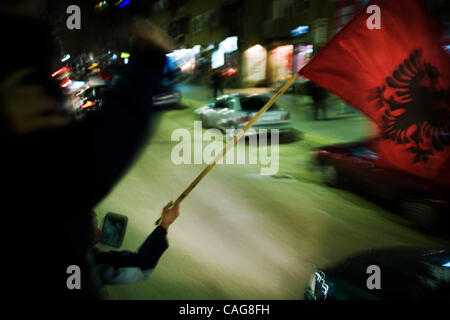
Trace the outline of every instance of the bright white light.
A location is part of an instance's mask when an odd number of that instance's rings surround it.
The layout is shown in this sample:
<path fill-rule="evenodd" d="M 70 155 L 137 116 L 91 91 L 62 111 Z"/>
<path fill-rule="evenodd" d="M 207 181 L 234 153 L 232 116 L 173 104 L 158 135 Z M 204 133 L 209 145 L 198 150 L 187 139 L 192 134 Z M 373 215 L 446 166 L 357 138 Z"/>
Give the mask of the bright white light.
<path fill-rule="evenodd" d="M 224 65 L 225 63 L 225 54 L 220 48 L 212 53 L 211 62 L 211 67 L 214 69 L 216 69 Z"/>
<path fill-rule="evenodd" d="M 238 50 L 238 37 L 236 36 L 232 36 L 234 37 L 229 37 L 222 41 L 219 45 L 219 50 L 221 50 L 225 53 L 230 53 Z"/>
<path fill-rule="evenodd" d="M 200 52 L 201 46 L 199 45 L 195 45 L 192 49 L 192 54 L 196 55 L 196 56 L 200 54 Z"/>
<path fill-rule="evenodd" d="M 265 49 L 261 45 L 257 44 L 257 45 L 250 47 L 252 48 L 247 49 L 247 54 L 251 55 L 259 53 L 264 51 Z"/>
<path fill-rule="evenodd" d="M 329 287 L 326 283 L 325 279 L 325 275 L 324 273 L 319 271 L 320 272 L 315 272 L 316 278 L 316 282 L 320 284 L 323 290 L 324 299 L 325 297 L 326 299 L 329 288 Z"/>
<path fill-rule="evenodd" d="M 215 46 L 214 44 L 210 44 L 203 50 L 206 51 L 212 50 L 216 47 Z"/>
<path fill-rule="evenodd" d="M 124 63 L 127 64 L 129 63 L 129 58 L 124 58 Z"/>
<path fill-rule="evenodd" d="M 244 65 L 244 72 L 246 81 L 263 81 L 266 77 L 266 70 L 267 52 L 265 48 L 258 44 L 253 46 L 245 51 L 245 59 L 246 63 Z"/>
<path fill-rule="evenodd" d="M 166 55 L 167 56 L 171 58 L 176 60 L 185 59 L 189 59 L 193 56 L 200 54 L 201 45 L 195 45 L 194 47 L 186 49 L 178 49 Z"/>
<path fill-rule="evenodd" d="M 178 49 L 166 55 L 171 64 L 181 69 L 182 72 L 189 71 L 193 71 L 195 67 L 196 56 L 200 55 L 201 45 L 195 45 L 194 47 L 186 49 Z"/>
<path fill-rule="evenodd" d="M 191 70 L 193 70 L 195 66 L 195 58 L 193 57 L 191 57 L 191 59 L 183 65 L 180 66 L 181 71 L 183 72 Z"/>
<path fill-rule="evenodd" d="M 72 81 L 72 83 L 67 87 L 70 88 L 72 90 L 78 90 L 84 87 L 87 83 L 88 82 L 80 81 Z"/>
<path fill-rule="evenodd" d="M 291 36 L 293 36 L 293 37 L 308 33 L 309 31 L 309 26 L 298 26 L 298 27 L 292 30 L 291 31 Z"/>
<path fill-rule="evenodd" d="M 65 62 L 69 60 L 71 57 L 69 54 L 66 54 L 61 60 L 61 62 Z"/>
<path fill-rule="evenodd" d="M 191 51 L 191 49 L 178 49 L 166 55 L 169 57 L 176 59 L 180 59 L 185 56 L 188 55 L 190 55 Z"/>
<path fill-rule="evenodd" d="M 450 261 L 448 261 L 448 262 L 442 265 L 444 267 L 450 268 Z"/>

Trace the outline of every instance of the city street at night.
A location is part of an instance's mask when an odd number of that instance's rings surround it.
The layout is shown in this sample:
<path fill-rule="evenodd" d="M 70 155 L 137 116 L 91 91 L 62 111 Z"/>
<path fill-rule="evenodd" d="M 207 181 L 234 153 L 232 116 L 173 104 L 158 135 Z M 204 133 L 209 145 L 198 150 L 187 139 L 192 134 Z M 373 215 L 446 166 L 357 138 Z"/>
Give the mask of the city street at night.
<path fill-rule="evenodd" d="M 287 94 L 278 103 L 290 111 L 295 128 L 303 133 L 303 140 L 279 144 L 280 169 L 276 176 L 260 176 L 257 165 L 219 165 L 200 183 L 181 207 L 179 221 L 173 226 L 168 235 L 170 247 L 149 279 L 132 285 L 107 286 L 111 299 L 301 299 L 315 269 L 338 262 L 357 252 L 375 248 L 402 246 L 435 247 L 447 246 L 448 242 L 417 231 L 406 225 L 407 221 L 371 202 L 349 192 L 328 187 L 321 182 L 321 176 L 309 157 L 310 149 L 323 144 L 355 141 L 369 134 L 365 117 L 342 106 L 330 107 L 330 117 L 336 120 L 308 121 L 308 97 Z M 171 150 L 178 142 L 171 142 L 171 133 L 178 128 L 193 128 L 194 115 L 193 110 L 211 101 L 211 90 L 189 86 L 181 86 L 186 109 L 165 111 L 154 135 L 145 147 L 137 163 L 96 210 L 99 216 L 112 212 L 128 215 L 129 220 L 123 248 L 134 251 L 153 228 L 163 206 L 178 196 L 206 165 L 174 165 L 171 160 Z M 262 93 L 268 90 L 258 88 L 254 90 L 226 90 L 226 93 L 248 91 Z"/>
<path fill-rule="evenodd" d="M 2 233 L 5 278 L 2 284 L 9 298 L 44 300 L 56 304 L 60 300 L 77 302 L 67 310 L 81 310 L 78 301 L 143 300 L 150 319 L 298 319 L 301 306 L 317 307 L 310 301 L 401 300 L 450 300 L 450 1 L 439 0 L 5 0 L 0 2 L 0 27 L 2 46 L 0 53 L 0 121 L 3 226 L 15 234 Z M 116 308 L 116 302 L 102 312 L 135 311 L 134 306 Z M 280 316 L 286 312 L 296 312 L 294 317 Z"/>

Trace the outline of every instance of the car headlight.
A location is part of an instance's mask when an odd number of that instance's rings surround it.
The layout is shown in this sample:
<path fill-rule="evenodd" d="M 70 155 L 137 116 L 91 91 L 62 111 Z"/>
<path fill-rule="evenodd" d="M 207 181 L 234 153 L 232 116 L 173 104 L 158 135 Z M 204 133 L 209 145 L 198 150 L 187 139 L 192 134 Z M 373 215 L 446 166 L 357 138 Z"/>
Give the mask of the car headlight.
<path fill-rule="evenodd" d="M 315 296 L 316 280 L 316 274 L 312 274 L 311 279 L 310 277 L 309 288 L 310 290 L 313 295 Z"/>
<path fill-rule="evenodd" d="M 316 271 L 311 277 L 309 287 L 309 291 L 312 297 L 316 300 L 323 300 L 327 299 L 329 289 L 329 285 L 326 280 L 324 272 L 320 271 Z"/>

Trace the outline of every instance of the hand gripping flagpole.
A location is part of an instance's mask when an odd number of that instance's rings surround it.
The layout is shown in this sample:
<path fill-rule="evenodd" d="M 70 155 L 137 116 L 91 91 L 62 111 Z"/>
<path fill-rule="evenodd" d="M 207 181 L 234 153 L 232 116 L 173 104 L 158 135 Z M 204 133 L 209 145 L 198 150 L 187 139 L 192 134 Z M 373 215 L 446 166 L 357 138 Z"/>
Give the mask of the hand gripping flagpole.
<path fill-rule="evenodd" d="M 247 125 L 236 134 L 232 140 L 230 140 L 220 153 L 215 157 L 214 161 L 205 168 L 196 178 L 184 191 L 169 208 L 170 209 L 178 207 L 180 204 L 190 193 L 197 185 L 214 167 L 226 154 L 245 134 L 258 120 L 285 92 L 299 77 L 301 73 L 295 73 L 279 90 L 258 112 L 247 124 Z M 158 225 L 161 221 L 160 217 L 155 224 Z"/>

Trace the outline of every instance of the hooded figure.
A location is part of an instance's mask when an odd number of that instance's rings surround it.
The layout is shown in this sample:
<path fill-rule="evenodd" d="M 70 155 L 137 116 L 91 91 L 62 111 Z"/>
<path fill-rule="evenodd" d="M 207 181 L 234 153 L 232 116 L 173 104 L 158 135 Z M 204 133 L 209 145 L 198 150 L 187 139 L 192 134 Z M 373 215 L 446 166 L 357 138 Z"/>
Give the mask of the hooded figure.
<path fill-rule="evenodd" d="M 25 291 L 30 296 L 44 299 L 53 298 L 97 298 L 89 289 L 88 279 L 91 272 L 86 254 L 92 246 L 92 219 L 90 212 L 110 190 L 131 164 L 148 132 L 152 114 L 152 96 L 162 77 L 165 64 L 165 51 L 157 46 L 129 48 L 133 58 L 128 65 L 121 65 L 114 69 L 111 87 L 104 100 L 104 110 L 77 122 L 62 109 L 63 97 L 57 85 L 51 79 L 55 57 L 59 55 L 54 49 L 51 29 L 45 19 L 37 19 L 36 12 L 40 12 L 44 5 L 43 1 L 29 0 L 15 1 L 0 4 L 0 30 L 3 43 L 7 45 L 0 53 L 3 64 L 0 73 L 0 115 L 2 150 L 1 160 L 3 192 L 3 226 L 21 231 L 12 237 L 2 232 L 6 260 L 3 264 L 5 278 L 3 284 L 10 297 L 21 297 Z M 69 290 L 67 286 L 68 268 L 74 265 L 81 267 L 82 290 Z"/>

